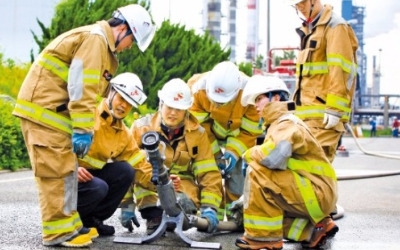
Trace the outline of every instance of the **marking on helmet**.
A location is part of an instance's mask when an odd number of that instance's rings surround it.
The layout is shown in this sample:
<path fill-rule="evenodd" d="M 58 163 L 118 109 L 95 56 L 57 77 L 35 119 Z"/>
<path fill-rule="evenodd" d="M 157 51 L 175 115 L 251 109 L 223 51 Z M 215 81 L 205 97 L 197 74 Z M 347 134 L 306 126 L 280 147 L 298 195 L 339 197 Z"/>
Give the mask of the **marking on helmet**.
<path fill-rule="evenodd" d="M 172 99 L 175 101 L 180 101 L 178 100 L 183 99 L 183 93 L 177 93 L 177 95 Z"/>
<path fill-rule="evenodd" d="M 215 91 L 215 93 L 222 93 L 225 91 L 221 88 L 216 88 Z"/>

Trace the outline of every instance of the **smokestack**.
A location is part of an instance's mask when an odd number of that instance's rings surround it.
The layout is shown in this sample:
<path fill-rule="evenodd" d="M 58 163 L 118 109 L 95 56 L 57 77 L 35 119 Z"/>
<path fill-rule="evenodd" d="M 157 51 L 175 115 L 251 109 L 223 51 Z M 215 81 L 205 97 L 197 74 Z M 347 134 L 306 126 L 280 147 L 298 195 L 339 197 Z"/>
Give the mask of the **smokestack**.
<path fill-rule="evenodd" d="M 208 30 L 212 36 L 216 39 L 216 41 L 220 42 L 221 30 L 221 1 L 219 0 L 209 0 L 208 5 L 207 3 L 208 22 L 206 30 Z"/>
<path fill-rule="evenodd" d="M 259 21 L 258 13 L 259 3 L 258 5 L 258 0 L 248 0 L 247 5 L 247 38 L 246 59 L 249 61 L 254 61 L 256 56 L 258 53 L 258 19 Z"/>
<path fill-rule="evenodd" d="M 231 51 L 230 58 L 231 61 L 234 62 L 236 61 L 236 17 L 237 1 L 235 0 L 230 0 L 229 13 L 229 43 Z"/>

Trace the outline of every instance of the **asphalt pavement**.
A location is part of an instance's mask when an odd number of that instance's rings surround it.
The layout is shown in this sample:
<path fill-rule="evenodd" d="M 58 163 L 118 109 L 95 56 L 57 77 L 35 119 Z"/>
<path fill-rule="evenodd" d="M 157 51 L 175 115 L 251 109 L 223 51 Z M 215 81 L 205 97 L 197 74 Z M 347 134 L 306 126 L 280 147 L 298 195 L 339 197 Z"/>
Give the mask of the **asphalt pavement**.
<path fill-rule="evenodd" d="M 400 138 L 359 138 L 355 140 L 351 137 L 343 137 L 343 144 L 347 149 L 347 153 L 338 155 L 333 163 L 339 179 L 339 197 L 338 204 L 344 208 L 344 216 L 335 221 L 339 227 L 339 231 L 333 239 L 329 239 L 324 249 L 342 250 L 353 249 L 400 249 Z M 41 243 L 41 226 L 37 192 L 32 171 L 26 171 L 10 172 L 0 171 L 0 250 L 18 250 L 41 249 L 53 250 L 66 248 L 44 247 Z M 196 227 L 183 232 L 183 236 L 173 232 L 168 232 L 163 236 L 158 237 L 147 243 L 139 243 L 145 236 L 145 224 L 138 214 L 142 226 L 130 233 L 120 225 L 118 218 L 120 212 L 118 209 L 115 214 L 104 223 L 115 226 L 116 232 L 115 236 L 97 238 L 89 248 L 94 250 L 101 249 L 139 249 L 143 250 L 202 249 L 218 246 L 223 249 L 238 249 L 234 244 L 236 238 L 240 237 L 242 233 L 217 233 L 213 235 L 197 231 Z M 284 243 L 284 249 L 302 249 L 299 243 Z M 114 239 L 119 239 L 124 236 L 128 241 L 135 242 L 126 244 L 114 242 Z M 190 247 L 186 240 L 192 241 L 196 247 Z"/>

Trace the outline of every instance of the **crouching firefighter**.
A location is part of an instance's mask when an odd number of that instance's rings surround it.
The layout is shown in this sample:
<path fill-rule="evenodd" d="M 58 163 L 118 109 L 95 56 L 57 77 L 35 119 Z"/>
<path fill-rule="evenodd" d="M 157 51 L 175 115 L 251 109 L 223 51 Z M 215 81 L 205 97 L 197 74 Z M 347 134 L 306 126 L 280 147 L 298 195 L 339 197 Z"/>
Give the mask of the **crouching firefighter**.
<path fill-rule="evenodd" d="M 166 148 L 161 150 L 165 156 L 164 164 L 169 174 L 172 179 L 179 179 L 180 184 L 176 194 L 180 205 L 187 215 L 198 215 L 208 220 L 208 226 L 205 231 L 211 233 L 216 231 L 218 223 L 217 210 L 221 203 L 222 197 L 222 179 L 213 155 L 207 134 L 197 121 L 188 111 L 193 102 L 191 91 L 184 81 L 180 79 L 172 79 L 166 83 L 158 93 L 159 101 L 159 110 L 154 114 L 143 117 L 135 121 L 132 125 L 131 130 L 140 147 L 143 148 L 142 137 L 146 132 L 153 131 L 159 134 L 159 139 Z M 135 186 L 135 196 L 138 208 L 142 218 L 146 219 L 147 234 L 151 234 L 158 228 L 161 223 L 164 208 L 158 205 L 158 196 L 156 186 L 151 182 L 152 174 L 152 168 L 137 169 L 137 182 Z"/>
<path fill-rule="evenodd" d="M 241 101 L 243 105 L 251 104 L 255 105 L 260 118 L 263 118 L 267 129 L 263 144 L 251 148 L 244 153 L 243 158 L 248 166 L 244 165 L 245 173 L 245 181 L 243 199 L 243 215 L 244 235 L 236 240 L 235 245 L 242 249 L 281 249 L 283 245 L 283 239 L 289 239 L 293 241 L 302 242 L 303 247 L 310 248 L 317 248 L 325 244 L 326 239 L 334 236 L 338 229 L 329 215 L 337 202 L 337 182 L 335 172 L 320 145 L 308 128 L 300 119 L 293 114 L 295 109 L 294 103 L 287 100 L 289 92 L 285 84 L 280 78 L 256 75 L 251 77 L 243 92 Z"/>

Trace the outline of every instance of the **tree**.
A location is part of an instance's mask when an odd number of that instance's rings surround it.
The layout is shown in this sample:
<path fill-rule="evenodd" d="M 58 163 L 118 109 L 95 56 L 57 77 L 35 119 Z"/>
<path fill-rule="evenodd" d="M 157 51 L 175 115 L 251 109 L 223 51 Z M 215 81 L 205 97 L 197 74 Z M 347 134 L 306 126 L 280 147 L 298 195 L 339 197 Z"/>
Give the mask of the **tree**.
<path fill-rule="evenodd" d="M 129 71 L 138 75 L 143 83 L 145 92 L 148 96 L 147 104 L 149 108 L 155 109 L 158 105 L 157 91 L 161 88 L 164 83 L 173 78 L 181 78 L 186 81 L 193 74 L 210 70 L 217 63 L 229 59 L 230 49 L 222 48 L 218 42 L 207 32 L 203 35 L 197 35 L 193 29 L 189 30 L 183 25 L 171 24 L 168 20 L 163 22 L 156 32 L 156 35 L 148 49 L 143 53 L 134 45 L 131 50 L 123 52 L 119 56 L 119 63 L 118 73 Z M 149 10 L 149 1 L 125 0 L 104 0 L 100 1 L 62 0 L 56 7 L 56 11 L 51 23 L 50 27 L 46 28 L 38 19 L 37 21 L 43 33 L 41 38 L 33 34 L 36 42 L 39 46 L 41 52 L 48 43 L 60 34 L 75 27 L 93 23 L 99 20 L 107 20 L 111 15 L 110 11 L 131 3 L 139 3 Z"/>

